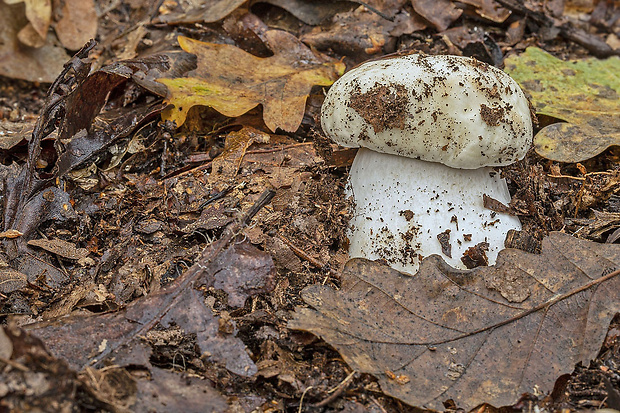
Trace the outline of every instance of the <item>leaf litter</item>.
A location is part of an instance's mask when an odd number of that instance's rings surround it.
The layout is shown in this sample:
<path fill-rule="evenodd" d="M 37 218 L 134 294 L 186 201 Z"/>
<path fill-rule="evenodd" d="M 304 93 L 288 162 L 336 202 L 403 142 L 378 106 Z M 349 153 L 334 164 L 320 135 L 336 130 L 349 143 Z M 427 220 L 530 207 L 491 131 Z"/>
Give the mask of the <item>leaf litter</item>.
<path fill-rule="evenodd" d="M 11 367 L 3 368 L 2 382 L 18 383 L 0 398 L 1 406 L 25 406 L 33 401 L 44 407 L 74 403 L 75 409 L 94 405 L 103 410 L 160 410 L 197 411 L 299 409 L 410 411 L 398 398 L 385 397 L 385 380 L 406 388 L 413 379 L 395 369 L 377 372 L 378 379 L 351 369 L 329 345 L 309 334 L 285 327 L 294 306 L 304 306 L 300 292 L 311 283 L 340 288 L 341 269 L 346 260 L 348 205 L 342 194 L 347 170 L 355 153 L 326 142 L 316 124 L 324 90 L 316 86 L 309 89 L 299 129 L 285 134 L 266 127 L 264 111 L 257 107 L 231 119 L 208 107 L 193 106 L 181 129 L 158 118 L 166 88 L 154 79 L 193 77 L 197 56 L 174 49 L 179 34 L 209 43 L 233 45 L 264 60 L 276 51 L 265 32 L 286 31 L 305 54 L 332 63 L 345 62 L 349 68 L 364 60 L 395 52 L 414 51 L 471 55 L 501 67 L 505 54 L 520 54 L 527 46 L 538 45 L 558 56 L 613 55 L 613 7 L 602 1 L 572 17 L 569 4 L 563 12 L 554 4 L 521 3 L 510 0 L 458 2 L 459 19 L 445 20 L 446 30 L 437 32 L 412 6 L 436 7 L 435 3 L 394 0 L 371 0 L 367 7 L 358 2 L 251 2 L 236 8 L 233 2 L 208 1 L 223 14 L 203 17 L 170 2 L 151 4 L 137 0 L 124 0 L 100 11 L 98 45 L 91 70 L 76 59 L 52 91 L 56 92 L 30 147 L 27 120 L 35 118 L 21 107 L 40 91 L 33 85 L 7 88 L 0 78 L 0 111 L 3 131 L 19 131 L 7 140 L 3 154 L 3 175 L 4 213 L 12 223 L 3 227 L 3 252 L 1 265 L 1 310 L 19 325 L 40 321 L 30 327 L 47 337 L 57 330 L 67 343 L 51 341 L 55 357 L 39 345 L 26 345 L 24 340 L 36 340 L 22 328 L 9 325 L 1 348 Z M 533 152 L 524 161 L 503 170 L 514 194 L 509 208 L 520 217 L 525 231 L 511 238 L 511 245 L 537 252 L 548 231 L 558 230 L 600 242 L 617 240 L 618 172 L 613 148 L 581 164 L 543 162 Z M 617 386 L 617 324 L 614 320 L 600 356 L 590 365 L 578 365 L 570 380 L 558 381 L 556 390 L 545 400 L 537 388 L 528 390 L 514 408 L 545 407 L 601 406 L 606 392 L 596 387 L 604 380 Z M 491 278 L 479 289 L 519 309 L 536 301 L 529 288 L 521 288 L 517 274 Z M 274 198 L 216 259 L 207 266 L 202 258 L 238 223 L 240 211 L 248 211 L 266 189 L 276 190 Z M 32 204 L 15 209 L 26 175 L 21 167 L 30 159 Z M 252 277 L 267 271 L 251 264 L 271 256 L 276 276 Z M 188 22 L 194 15 L 203 20 L 194 25 L 161 23 L 167 14 Z M 69 245 L 88 250 L 88 257 L 75 260 Z M 174 290 L 189 277 L 197 281 L 186 291 Z M 8 34 L 13 46 L 20 26 L 12 24 Z M 44 249 L 27 244 L 34 240 L 52 240 Z M 36 386 L 24 366 L 45 379 Z M 468 276 L 445 269 L 452 279 L 467 280 Z M 458 378 L 461 368 L 457 362 L 448 373 Z M 197 275 L 195 263 L 209 267 L 205 274 Z M 455 310 L 446 317 L 452 322 L 463 314 Z M 316 21 L 307 18 L 318 8 L 322 13 Z M 80 363 L 66 367 L 75 352 Z M 56 395 L 38 391 L 58 387 Z M 611 389 L 606 406 L 614 407 Z M 203 24 L 214 16 L 224 20 Z M 33 57 L 43 63 L 44 52 Z M 17 221 L 25 232 L 12 228 Z"/>

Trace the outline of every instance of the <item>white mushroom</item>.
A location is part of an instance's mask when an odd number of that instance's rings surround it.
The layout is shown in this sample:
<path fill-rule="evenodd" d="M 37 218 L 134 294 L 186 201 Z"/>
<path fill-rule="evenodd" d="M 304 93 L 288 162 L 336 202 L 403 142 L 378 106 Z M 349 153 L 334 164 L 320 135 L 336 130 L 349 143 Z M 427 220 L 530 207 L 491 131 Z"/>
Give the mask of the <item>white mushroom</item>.
<path fill-rule="evenodd" d="M 411 55 L 367 63 L 347 73 L 332 86 L 323 105 L 321 121 L 324 132 L 338 144 L 348 147 L 361 147 L 350 170 L 349 190 L 354 199 L 355 207 L 349 234 L 349 256 L 386 260 L 393 268 L 415 274 L 422 258 L 432 254 L 439 254 L 454 268 L 467 268 L 461 258 L 469 247 L 488 247 L 486 254 L 489 264 L 493 264 L 509 230 L 522 228 L 517 217 L 489 210 L 482 205 L 484 194 L 506 205 L 510 202 L 510 195 L 505 182 L 492 167 L 510 164 L 524 157 L 532 142 L 532 124 L 528 101 L 515 81 L 502 71 L 471 58 L 452 56 Z"/>

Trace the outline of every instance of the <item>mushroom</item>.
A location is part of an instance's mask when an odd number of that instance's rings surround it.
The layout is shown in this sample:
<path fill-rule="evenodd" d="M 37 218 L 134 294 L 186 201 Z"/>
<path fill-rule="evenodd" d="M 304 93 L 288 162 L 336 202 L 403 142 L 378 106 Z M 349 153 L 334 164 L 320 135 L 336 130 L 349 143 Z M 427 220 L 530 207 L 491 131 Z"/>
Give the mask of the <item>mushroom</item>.
<path fill-rule="evenodd" d="M 473 265 L 467 260 L 476 252 L 493 265 L 510 229 L 520 230 L 521 224 L 517 217 L 485 208 L 483 202 L 484 195 L 507 205 L 510 201 L 510 195 L 505 181 L 493 167 L 509 165 L 524 157 L 532 142 L 532 122 L 528 100 L 515 81 L 502 71 L 472 58 L 453 56 L 408 55 L 364 64 L 348 72 L 332 86 L 322 107 L 321 123 L 324 131 L 335 142 L 346 147 L 361 147 L 351 166 L 347 191 L 355 200 L 349 235 L 349 256 L 385 260 L 392 268 L 415 274 L 422 258 L 436 253 L 455 268 L 468 268 Z"/>

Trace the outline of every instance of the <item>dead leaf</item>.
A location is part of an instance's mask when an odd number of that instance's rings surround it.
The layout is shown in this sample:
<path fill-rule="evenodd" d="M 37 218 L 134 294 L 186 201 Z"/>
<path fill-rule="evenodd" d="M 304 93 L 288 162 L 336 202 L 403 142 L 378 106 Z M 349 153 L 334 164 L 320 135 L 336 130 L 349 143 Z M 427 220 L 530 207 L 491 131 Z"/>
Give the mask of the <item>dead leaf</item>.
<path fill-rule="evenodd" d="M 11 122 L 7 120 L 0 120 L 0 149 L 7 150 L 12 148 L 16 145 L 25 140 L 32 132 L 33 124 L 35 122 Z"/>
<path fill-rule="evenodd" d="M 307 33 L 303 34 L 301 38 L 303 42 L 319 50 L 333 50 L 339 53 L 352 57 L 356 63 L 367 59 L 371 56 L 394 52 L 396 43 L 394 36 L 400 31 L 411 32 L 425 28 L 427 23 L 415 13 L 411 15 L 402 13 L 396 15 L 394 21 L 390 21 L 363 7 L 359 7 L 354 10 L 337 14 L 326 27 L 320 26 L 315 27 Z"/>
<path fill-rule="evenodd" d="M 4 3 L 11 5 L 20 3 L 24 3 L 26 16 L 32 28 L 38 34 L 39 38 L 45 40 L 47 37 L 47 32 L 51 23 L 52 9 L 51 0 L 4 0 Z M 28 41 L 27 46 L 38 47 Z"/>
<path fill-rule="evenodd" d="M 142 379 L 137 382 L 138 389 L 137 402 L 132 411 L 137 412 L 156 412 L 173 411 L 189 413 L 203 413 L 228 411 L 228 406 L 225 398 L 203 380 L 194 375 L 185 373 L 180 375 L 176 373 L 153 367 L 150 379 Z"/>
<path fill-rule="evenodd" d="M 190 108 L 196 105 L 211 106 L 223 115 L 233 117 L 242 115 L 259 104 L 263 104 L 263 116 L 266 124 L 273 132 L 278 128 L 293 132 L 299 127 L 303 118 L 306 99 L 313 85 L 330 86 L 344 71 L 344 64 L 336 61 L 322 62 L 315 54 L 292 35 L 286 32 L 277 30 L 270 30 L 264 33 L 275 55 L 265 58 L 259 58 L 230 45 L 206 43 L 184 37 L 178 37 L 180 45 L 185 51 L 196 54 L 198 58 L 198 67 L 194 77 L 159 80 L 168 87 L 169 92 L 167 101 L 175 106 L 168 109 L 161 115 L 166 120 L 175 121 L 178 127 L 183 124 Z"/>
<path fill-rule="evenodd" d="M 3 355 L 9 353 L 10 366 L 4 361 L 0 361 L 0 381 L 3 385 L 0 401 L 0 409 L 8 411 L 49 411 L 50 406 L 54 406 L 56 411 L 78 411 L 83 410 L 83 405 L 80 407 L 75 395 L 78 385 L 76 373 L 68 368 L 66 363 L 51 356 L 41 341 L 13 325 L 9 324 L 0 328 L 2 330 L 0 343 L 3 347 L 0 351 Z"/>
<path fill-rule="evenodd" d="M 309 0 L 262 0 L 261 3 L 268 3 L 286 10 L 298 19 L 309 25 L 318 25 L 335 15 L 335 14 L 347 11 L 354 7 L 358 7 L 358 5 L 352 2 L 343 1 L 319 0 L 307 1 Z"/>
<path fill-rule="evenodd" d="M 90 252 L 85 248 L 78 248 L 72 243 L 59 239 L 36 239 L 28 241 L 28 245 L 32 246 L 36 246 L 54 254 L 61 256 L 61 257 L 73 260 L 78 260 L 87 256 Z"/>
<path fill-rule="evenodd" d="M 54 7 L 60 9 L 61 19 L 55 23 L 54 29 L 60 41 L 65 48 L 72 50 L 78 50 L 91 39 L 96 38 L 98 23 L 94 0 L 55 0 Z"/>
<path fill-rule="evenodd" d="M 460 0 L 464 3 L 475 7 L 476 13 L 481 17 L 496 23 L 502 23 L 511 15 L 511 11 L 503 7 L 499 4 L 493 0 Z"/>
<path fill-rule="evenodd" d="M 24 274 L 8 267 L 0 267 L 0 293 L 7 294 L 20 289 L 27 285 L 27 276 Z"/>
<path fill-rule="evenodd" d="M 231 132 L 226 136 L 224 151 L 216 158 L 212 162 L 212 172 L 208 178 L 209 182 L 213 185 L 221 186 L 230 184 L 236 175 L 247 150 L 252 143 L 257 142 L 265 143 L 269 141 L 269 135 L 254 128 L 250 127 L 244 127 L 240 130 Z M 223 188 L 218 189 L 223 190 Z"/>
<path fill-rule="evenodd" d="M 362 259 L 348 261 L 342 274 L 342 289 L 338 291 L 317 284 L 303 290 L 303 299 L 315 309 L 299 308 L 288 327 L 309 331 L 320 336 L 337 349 L 352 369 L 376 375 L 384 392 L 414 406 L 442 410 L 444 400 L 453 399 L 458 407 L 467 411 L 482 403 L 488 403 L 497 407 L 515 404 L 522 393 L 531 392 L 536 388 L 543 393 L 550 392 L 558 376 L 572 371 L 577 362 L 585 363 L 597 356 L 612 318 L 620 309 L 620 246 L 579 240 L 563 233 L 552 233 L 543 242 L 542 254 L 536 255 L 517 250 L 502 250 L 494 267 L 483 267 L 470 271 L 456 271 L 435 255 L 424 260 L 417 275 L 411 277 L 384 266 Z M 396 383 L 386 375 L 386 371 L 411 379 L 407 384 Z"/>
<path fill-rule="evenodd" d="M 18 38 L 18 32 L 28 23 L 21 7 L 17 6 L 11 6 L 0 1 L 0 59 L 2 63 L 0 67 L 0 75 L 12 78 L 25 80 L 51 83 L 61 71 L 64 63 L 70 58 L 63 48 L 48 43 L 39 48 L 33 48 L 23 47 Z"/>
<path fill-rule="evenodd" d="M 228 304 L 234 307 L 242 307 L 248 297 L 273 290 L 275 277 L 275 269 L 273 262 L 265 252 L 257 249 L 248 242 L 242 242 L 244 243 L 234 244 L 216 258 L 214 262 L 215 266 L 222 269 L 215 274 L 215 282 L 213 286 L 228 293 Z M 267 276 L 257 278 L 256 274 L 264 274 Z"/>
<path fill-rule="evenodd" d="M 599 154 L 611 146 L 620 144 L 620 63 L 620 57 L 613 57 L 603 60 L 592 58 L 583 60 L 567 61 L 559 60 L 541 49 L 530 47 L 523 54 L 506 58 L 506 70 L 520 85 L 530 97 L 537 114 L 549 116 L 567 122 L 548 125 L 535 136 L 534 141 L 536 152 L 545 158 L 556 161 L 574 163 L 589 159 Z"/>
<path fill-rule="evenodd" d="M 222 19 L 239 7 L 246 0 L 203 0 L 195 2 L 194 6 L 182 12 L 178 12 L 161 14 L 154 21 L 158 23 L 177 24 L 186 23 L 184 24 L 201 22 L 202 23 L 211 23 L 216 22 Z"/>
<path fill-rule="evenodd" d="M 412 4 L 415 12 L 421 16 L 433 25 L 440 32 L 445 30 L 462 15 L 462 10 L 458 9 L 452 1 L 448 0 L 412 0 Z"/>
<path fill-rule="evenodd" d="M 256 373 L 256 367 L 250 358 L 242 341 L 236 337 L 236 330 L 222 333 L 218 318 L 206 304 L 202 294 L 193 287 L 221 285 L 233 298 L 233 302 L 242 302 L 246 296 L 271 289 L 275 272 L 269 255 L 244 242 L 232 245 L 232 251 L 221 250 L 232 242 L 231 234 L 214 242 L 204 251 L 202 259 L 172 283 L 154 293 L 133 302 L 123 311 L 96 315 L 74 315 L 49 322 L 29 325 L 28 329 L 45 341 L 46 345 L 56 356 L 64 358 L 71 367 L 79 370 L 90 362 L 101 361 L 111 354 L 120 358 L 132 347 L 126 345 L 137 340 L 158 323 L 165 327 L 176 325 L 188 333 L 195 333 L 197 345 L 206 359 L 224 364 L 227 369 L 236 374 L 249 377 Z M 222 280 L 226 276 L 240 276 L 238 280 Z"/>

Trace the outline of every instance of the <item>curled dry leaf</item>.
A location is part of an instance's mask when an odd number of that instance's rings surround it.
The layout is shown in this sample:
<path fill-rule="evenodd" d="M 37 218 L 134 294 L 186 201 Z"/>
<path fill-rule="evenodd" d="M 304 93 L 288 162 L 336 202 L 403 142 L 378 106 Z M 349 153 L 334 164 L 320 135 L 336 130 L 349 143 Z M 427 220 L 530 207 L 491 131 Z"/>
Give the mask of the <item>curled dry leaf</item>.
<path fill-rule="evenodd" d="M 414 406 L 442 410 L 444 401 L 450 399 L 467 411 L 482 403 L 502 406 L 514 404 L 522 393 L 534 391 L 535 387 L 545 393 L 551 391 L 555 381 L 560 375 L 571 372 L 577 362 L 586 363 L 597 355 L 612 317 L 620 310 L 620 246 L 579 240 L 563 233 L 553 233 L 543 241 L 542 254 L 537 255 L 511 249 L 502 250 L 494 267 L 481 267 L 471 271 L 457 271 L 435 255 L 424 260 L 417 275 L 410 277 L 385 266 L 362 259 L 348 261 L 342 275 L 342 289 L 338 291 L 317 284 L 303 290 L 303 299 L 315 309 L 299 308 L 288 327 L 308 331 L 320 336 L 337 349 L 352 369 L 372 374 L 378 378 L 384 392 Z M 408 383 L 392 381 L 385 371 L 410 379 Z"/>
<path fill-rule="evenodd" d="M 198 65 L 194 77 L 158 80 L 167 86 L 169 91 L 167 101 L 175 106 L 163 112 L 162 117 L 166 120 L 175 121 L 178 127 L 184 123 L 189 109 L 196 105 L 210 106 L 226 116 L 234 117 L 242 115 L 259 104 L 263 104 L 263 117 L 266 125 L 274 132 L 277 128 L 292 132 L 297 130 L 303 118 L 306 99 L 313 85 L 329 86 L 344 72 L 344 63 L 337 61 L 322 62 L 315 54 L 292 35 L 284 31 L 270 30 L 263 34 L 273 49 L 274 55 L 266 58 L 259 58 L 231 45 L 207 43 L 180 36 L 178 40 L 183 50 L 197 55 Z"/>
<path fill-rule="evenodd" d="M 506 72 L 510 74 L 530 97 L 537 114 L 549 116 L 567 122 L 548 125 L 537 134 L 534 140 L 535 149 L 538 154 L 550 160 L 573 163 L 583 161 L 594 157 L 613 145 L 620 145 L 620 67 L 620 57 L 612 57 L 602 61 L 594 58 L 576 61 L 561 61 L 539 48 L 528 48 L 523 54 L 506 58 Z"/>
<path fill-rule="evenodd" d="M 78 248 L 75 244 L 59 239 L 37 239 L 28 241 L 28 245 L 35 246 L 62 257 L 73 260 L 78 260 L 87 256 L 90 252 L 85 248 Z"/>

